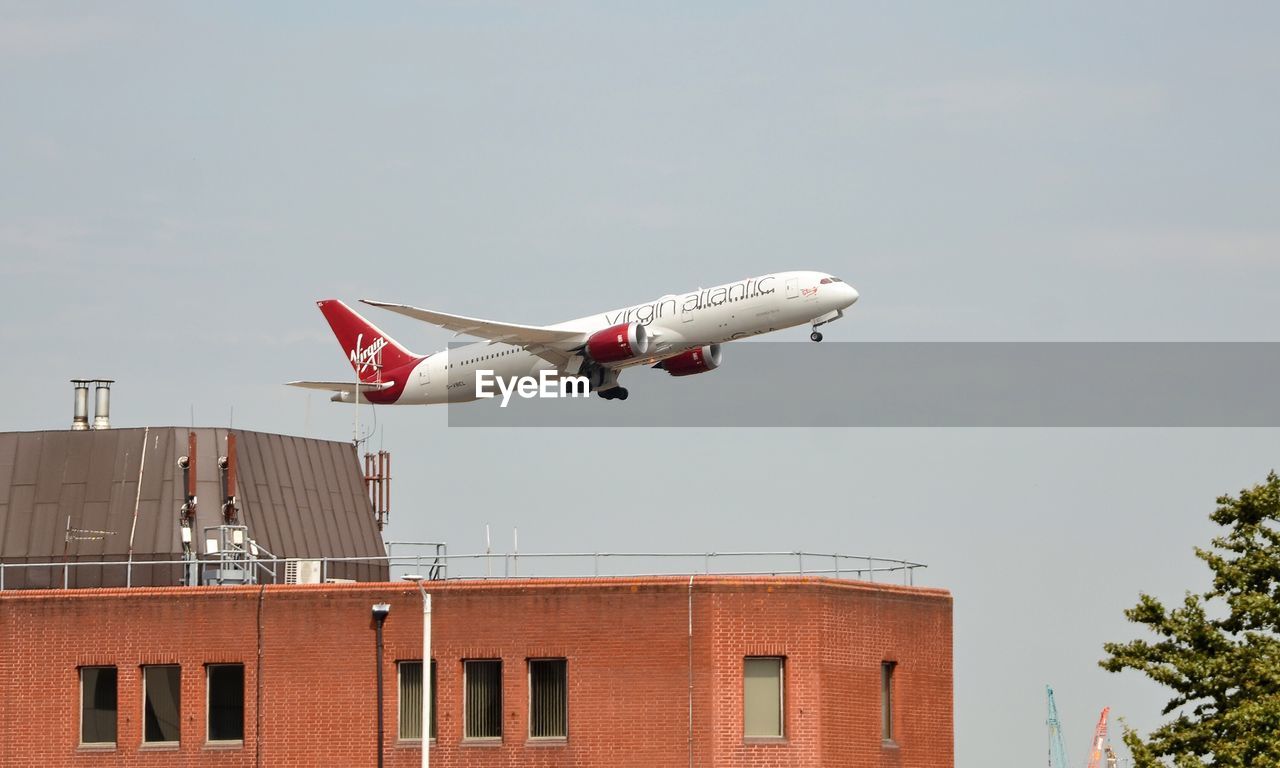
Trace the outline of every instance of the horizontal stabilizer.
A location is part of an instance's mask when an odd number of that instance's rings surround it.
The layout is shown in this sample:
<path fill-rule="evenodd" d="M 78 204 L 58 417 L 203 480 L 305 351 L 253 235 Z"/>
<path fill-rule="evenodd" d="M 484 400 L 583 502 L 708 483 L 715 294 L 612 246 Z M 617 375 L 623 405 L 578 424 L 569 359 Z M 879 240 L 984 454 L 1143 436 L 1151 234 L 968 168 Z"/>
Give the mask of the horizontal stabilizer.
<path fill-rule="evenodd" d="M 307 389 L 344 393 L 355 393 L 357 385 L 354 381 L 339 382 L 293 381 L 286 385 Z M 393 386 L 395 382 L 365 383 L 361 382 L 358 386 L 361 393 L 375 392 L 387 389 Z"/>

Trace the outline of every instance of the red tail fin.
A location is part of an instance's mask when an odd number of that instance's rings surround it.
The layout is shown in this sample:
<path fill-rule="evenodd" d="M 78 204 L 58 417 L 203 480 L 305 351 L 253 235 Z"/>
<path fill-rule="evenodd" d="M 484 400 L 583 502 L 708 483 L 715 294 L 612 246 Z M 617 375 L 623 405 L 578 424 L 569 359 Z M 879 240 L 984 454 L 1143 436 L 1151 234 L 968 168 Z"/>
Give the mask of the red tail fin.
<path fill-rule="evenodd" d="M 362 381 L 370 382 L 382 380 L 382 374 L 419 361 L 420 357 L 413 354 L 338 299 L 317 301 L 318 306 L 331 327 L 350 363 Z"/>

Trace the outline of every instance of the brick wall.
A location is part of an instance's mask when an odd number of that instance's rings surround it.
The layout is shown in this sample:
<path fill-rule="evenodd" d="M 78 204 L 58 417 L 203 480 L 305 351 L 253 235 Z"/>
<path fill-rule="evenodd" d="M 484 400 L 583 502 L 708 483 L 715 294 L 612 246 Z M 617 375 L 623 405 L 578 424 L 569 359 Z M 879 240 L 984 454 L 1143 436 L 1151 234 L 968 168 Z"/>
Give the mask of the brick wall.
<path fill-rule="evenodd" d="M 952 767 L 951 598 L 945 591 L 809 578 L 686 578 L 523 580 L 433 583 L 433 653 L 438 669 L 438 738 L 431 750 L 434 767 L 494 766 L 834 766 Z M 0 602 L 0 766 L 348 766 L 376 764 L 375 646 L 371 605 L 390 602 L 384 645 L 386 766 L 419 766 L 420 744 L 398 739 L 397 661 L 421 659 L 422 602 L 413 584 L 375 584 L 2 592 Z M 784 657 L 784 740 L 755 744 L 743 738 L 743 658 L 758 655 Z M 464 744 L 462 666 L 465 659 L 503 660 L 503 738 L 499 744 Z M 568 659 L 568 738 L 548 744 L 529 742 L 527 658 Z M 141 747 L 142 665 L 181 664 L 181 737 L 177 748 Z M 79 666 L 112 664 L 118 668 L 118 736 L 115 750 L 79 748 Z M 245 668 L 245 740 L 231 747 L 206 745 L 205 664 L 242 663 Z M 881 663 L 894 661 L 894 743 L 881 741 Z"/>

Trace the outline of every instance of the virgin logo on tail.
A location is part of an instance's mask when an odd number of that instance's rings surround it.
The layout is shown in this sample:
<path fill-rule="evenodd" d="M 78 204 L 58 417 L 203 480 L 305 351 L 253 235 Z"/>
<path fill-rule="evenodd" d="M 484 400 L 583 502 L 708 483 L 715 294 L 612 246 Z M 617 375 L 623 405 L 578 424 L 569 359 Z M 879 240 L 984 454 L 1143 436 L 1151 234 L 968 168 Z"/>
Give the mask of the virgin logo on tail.
<path fill-rule="evenodd" d="M 361 348 L 363 334 L 358 334 L 356 341 L 355 349 L 350 352 L 349 358 L 352 365 L 356 370 L 358 374 L 363 375 L 370 366 L 378 367 L 376 360 L 376 356 L 388 343 L 385 337 L 379 337 L 367 347 Z"/>

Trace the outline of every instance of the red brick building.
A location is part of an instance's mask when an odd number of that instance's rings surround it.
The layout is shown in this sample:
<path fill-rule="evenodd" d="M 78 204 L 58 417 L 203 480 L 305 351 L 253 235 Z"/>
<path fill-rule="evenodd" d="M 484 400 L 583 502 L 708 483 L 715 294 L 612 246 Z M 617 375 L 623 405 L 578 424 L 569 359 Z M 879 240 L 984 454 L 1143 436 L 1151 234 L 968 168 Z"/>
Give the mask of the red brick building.
<path fill-rule="evenodd" d="M 432 581 L 436 719 L 430 755 L 432 766 L 637 766 L 949 767 L 953 765 L 951 597 L 943 590 L 811 577 L 692 577 Z M 0 766 L 372 766 L 377 764 L 375 602 L 391 605 L 384 627 L 385 765 L 420 765 L 422 601 L 413 583 L 364 583 L 281 586 L 0 591 Z"/>

